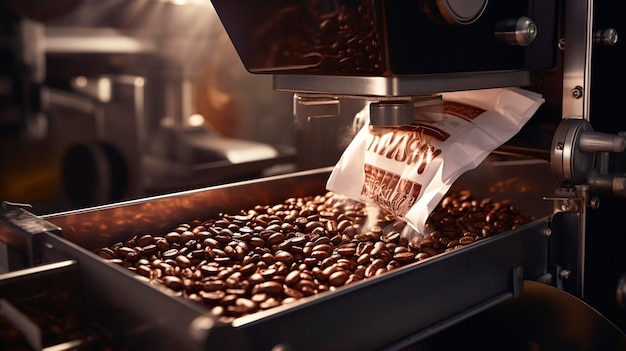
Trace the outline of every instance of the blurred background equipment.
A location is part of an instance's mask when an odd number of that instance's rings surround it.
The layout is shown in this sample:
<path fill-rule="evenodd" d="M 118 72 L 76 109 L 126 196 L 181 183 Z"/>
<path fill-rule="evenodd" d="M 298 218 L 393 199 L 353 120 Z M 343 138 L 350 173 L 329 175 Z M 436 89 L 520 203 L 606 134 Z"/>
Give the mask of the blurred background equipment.
<path fill-rule="evenodd" d="M 0 76 L 0 165 L 0 198 L 33 204 L 37 213 L 47 213 L 274 174 L 334 163 L 341 151 L 341 146 L 328 147 L 323 160 L 311 161 L 306 158 L 297 159 L 296 141 L 309 131 L 295 127 L 291 110 L 291 94 L 271 90 L 271 77 L 248 74 L 241 62 L 209 1 L 180 1 L 126 0 L 100 1 L 84 0 L 59 2 L 33 1 L 6 1 L 1 4 L 0 56 L 2 61 Z M 349 124 L 349 118 L 337 123 Z"/>

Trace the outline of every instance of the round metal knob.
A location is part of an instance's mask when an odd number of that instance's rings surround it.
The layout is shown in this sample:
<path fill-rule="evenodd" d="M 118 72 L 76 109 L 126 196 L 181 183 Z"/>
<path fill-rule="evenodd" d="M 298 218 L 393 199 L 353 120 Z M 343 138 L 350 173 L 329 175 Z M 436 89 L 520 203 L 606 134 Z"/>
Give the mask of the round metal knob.
<path fill-rule="evenodd" d="M 463 24 L 463 25 L 472 23 L 478 19 L 483 12 L 487 4 L 488 0 L 445 0 L 443 1 L 437 1 L 437 6 L 441 14 L 446 21 L 451 24 Z"/>
<path fill-rule="evenodd" d="M 483 13 L 489 0 L 425 0 L 422 4 L 427 14 L 437 22 L 443 22 L 452 25 L 466 25 L 475 22 Z"/>
<path fill-rule="evenodd" d="M 613 28 L 608 28 L 603 30 L 597 30 L 594 34 L 594 43 L 603 45 L 608 46 L 612 46 L 617 44 L 618 40 L 618 31 Z"/>
<path fill-rule="evenodd" d="M 523 16 L 517 19 L 511 19 L 503 21 L 497 24 L 495 33 L 496 39 L 514 46 L 526 46 L 533 42 L 537 35 L 537 27 L 533 20 L 527 17 Z"/>
<path fill-rule="evenodd" d="M 585 146 L 581 147 L 580 138 L 583 133 L 592 132 L 593 128 L 590 123 L 583 119 L 579 118 L 566 118 L 560 122 L 555 132 L 553 137 L 550 161 L 552 171 L 557 180 L 574 184 L 581 184 L 585 182 L 589 173 L 595 164 L 596 154 L 592 152 L 584 152 Z"/>

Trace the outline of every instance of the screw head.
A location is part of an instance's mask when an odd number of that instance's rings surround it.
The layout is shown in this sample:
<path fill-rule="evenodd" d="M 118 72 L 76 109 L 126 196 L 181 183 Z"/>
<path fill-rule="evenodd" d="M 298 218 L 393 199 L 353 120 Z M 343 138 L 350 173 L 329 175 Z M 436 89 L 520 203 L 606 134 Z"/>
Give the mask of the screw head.
<path fill-rule="evenodd" d="M 571 96 L 576 99 L 579 99 L 583 97 L 583 89 L 581 86 L 577 86 L 571 90 Z"/>

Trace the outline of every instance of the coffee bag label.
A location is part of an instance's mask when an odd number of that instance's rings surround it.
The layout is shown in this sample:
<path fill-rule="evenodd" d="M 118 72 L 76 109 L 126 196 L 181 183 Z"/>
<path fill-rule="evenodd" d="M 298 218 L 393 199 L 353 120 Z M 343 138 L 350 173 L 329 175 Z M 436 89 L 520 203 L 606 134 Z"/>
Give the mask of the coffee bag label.
<path fill-rule="evenodd" d="M 457 102 L 453 102 L 447 101 L 449 102 L 444 102 L 444 112 L 450 115 L 458 117 L 466 120 L 471 121 L 486 111 L 478 107 L 466 104 Z"/>

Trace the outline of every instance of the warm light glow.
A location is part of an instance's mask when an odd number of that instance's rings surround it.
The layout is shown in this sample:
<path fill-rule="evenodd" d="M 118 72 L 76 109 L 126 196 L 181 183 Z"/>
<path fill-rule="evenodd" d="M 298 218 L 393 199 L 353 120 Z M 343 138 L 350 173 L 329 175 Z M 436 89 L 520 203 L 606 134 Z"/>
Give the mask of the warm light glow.
<path fill-rule="evenodd" d="M 205 119 L 202 115 L 198 114 L 194 114 L 188 117 L 188 124 L 193 127 L 195 127 L 203 125 L 205 121 Z"/>
<path fill-rule="evenodd" d="M 79 76 L 75 78 L 75 83 L 77 87 L 85 87 L 87 84 L 87 78 L 83 76 Z"/>

